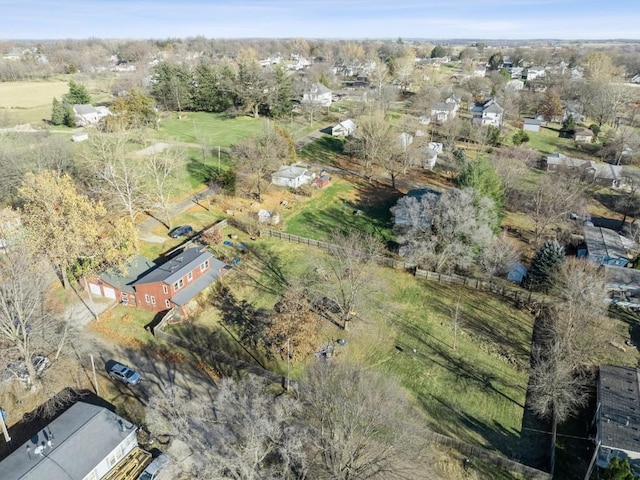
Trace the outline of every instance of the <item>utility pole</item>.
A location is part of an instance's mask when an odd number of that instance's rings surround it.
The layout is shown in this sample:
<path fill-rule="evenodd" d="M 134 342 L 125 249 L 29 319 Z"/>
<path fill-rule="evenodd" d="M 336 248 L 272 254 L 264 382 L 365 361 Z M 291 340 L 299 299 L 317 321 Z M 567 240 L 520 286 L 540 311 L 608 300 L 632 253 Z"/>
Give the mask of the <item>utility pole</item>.
<path fill-rule="evenodd" d="M 2 429 L 3 434 L 6 442 L 9 444 L 11 443 L 11 438 L 9 434 L 5 423 L 6 413 L 7 412 L 2 409 L 0 409 L 0 426 Z"/>
<path fill-rule="evenodd" d="M 291 339 L 287 338 L 287 371 L 286 382 L 285 387 L 286 391 L 289 391 L 290 385 L 290 340 Z"/>
<path fill-rule="evenodd" d="M 93 354 L 90 355 L 91 361 L 93 374 L 94 384 L 96 392 L 97 397 L 98 396 L 100 395 L 99 390 L 97 379 Z"/>

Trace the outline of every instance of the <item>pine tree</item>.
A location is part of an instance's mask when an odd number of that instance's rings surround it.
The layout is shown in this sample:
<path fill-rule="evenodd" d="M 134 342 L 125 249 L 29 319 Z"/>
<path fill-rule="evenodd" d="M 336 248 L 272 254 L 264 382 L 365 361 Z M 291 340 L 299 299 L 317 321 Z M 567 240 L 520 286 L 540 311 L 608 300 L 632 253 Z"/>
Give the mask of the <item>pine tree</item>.
<path fill-rule="evenodd" d="M 63 124 L 67 126 L 72 128 L 76 127 L 76 123 L 75 116 L 72 105 L 65 102 L 62 106 L 63 110 Z"/>
<path fill-rule="evenodd" d="M 565 257 L 564 248 L 555 240 L 545 242 L 536 253 L 533 259 L 530 270 L 526 279 L 526 286 L 532 290 L 539 291 L 548 292 L 551 288 L 563 262 Z"/>
<path fill-rule="evenodd" d="M 629 463 L 627 459 L 622 460 L 614 457 L 604 471 L 601 477 L 604 480 L 632 480 L 635 478 Z"/>
<path fill-rule="evenodd" d="M 91 98 L 85 86 L 77 83 L 72 80 L 69 83 L 69 93 L 63 96 L 63 101 L 69 105 L 82 104 L 91 104 Z"/>
<path fill-rule="evenodd" d="M 65 115 L 65 107 L 58 99 L 54 97 L 52 104 L 51 125 L 61 125 L 64 123 Z"/>

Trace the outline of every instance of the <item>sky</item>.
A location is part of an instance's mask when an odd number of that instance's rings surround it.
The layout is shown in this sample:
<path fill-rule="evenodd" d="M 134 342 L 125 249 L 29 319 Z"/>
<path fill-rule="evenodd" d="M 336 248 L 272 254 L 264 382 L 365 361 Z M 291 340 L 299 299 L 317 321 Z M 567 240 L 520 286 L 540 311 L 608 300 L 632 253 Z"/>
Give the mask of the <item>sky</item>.
<path fill-rule="evenodd" d="M 203 36 L 209 38 L 322 38 L 371 39 L 375 38 L 470 39 L 640 39 L 640 1 L 636 0 L 181 0 L 0 0 L 0 39 L 43 39 L 84 38 L 137 39 Z"/>

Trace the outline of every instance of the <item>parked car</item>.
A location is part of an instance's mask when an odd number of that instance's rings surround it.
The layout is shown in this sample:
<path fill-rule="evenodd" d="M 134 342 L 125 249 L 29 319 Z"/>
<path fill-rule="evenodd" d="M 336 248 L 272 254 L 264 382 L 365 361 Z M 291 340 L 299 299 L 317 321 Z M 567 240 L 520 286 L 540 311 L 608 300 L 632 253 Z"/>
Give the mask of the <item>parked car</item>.
<path fill-rule="evenodd" d="M 169 461 L 165 455 L 161 454 L 156 458 L 149 464 L 138 478 L 138 480 L 154 480 L 158 477 L 159 473 Z"/>
<path fill-rule="evenodd" d="M 136 385 L 140 382 L 142 378 L 139 373 L 124 365 L 116 362 L 110 368 L 108 372 L 109 376 L 122 382 L 129 385 Z"/>
<path fill-rule="evenodd" d="M 189 225 L 185 225 L 174 228 L 168 235 L 172 238 L 176 238 L 189 235 L 193 232 L 193 228 Z"/>

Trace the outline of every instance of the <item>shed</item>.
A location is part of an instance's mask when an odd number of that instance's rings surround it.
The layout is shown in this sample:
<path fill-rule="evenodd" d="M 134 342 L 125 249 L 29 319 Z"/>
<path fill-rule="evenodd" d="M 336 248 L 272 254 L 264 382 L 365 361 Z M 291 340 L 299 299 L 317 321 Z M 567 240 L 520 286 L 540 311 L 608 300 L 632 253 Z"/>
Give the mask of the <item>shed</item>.
<path fill-rule="evenodd" d="M 600 227 L 590 226 L 584 226 L 584 236 L 587 247 L 587 255 L 590 262 L 596 265 L 606 265 L 624 267 L 629 263 L 629 253 L 622 236 L 612 230 Z"/>
<path fill-rule="evenodd" d="M 592 141 L 593 137 L 593 133 L 590 129 L 580 128 L 582 129 L 577 129 L 574 134 L 574 140 L 579 143 L 588 143 Z"/>
<path fill-rule="evenodd" d="M 267 224 L 276 225 L 280 222 L 280 218 L 278 213 L 264 209 L 260 209 L 257 214 L 258 222 Z"/>
<path fill-rule="evenodd" d="M 539 132 L 540 130 L 541 125 L 542 121 L 540 119 L 532 118 L 526 118 L 524 119 L 523 130 L 526 131 L 535 132 Z"/>
<path fill-rule="evenodd" d="M 71 140 L 74 142 L 81 142 L 85 141 L 89 139 L 89 135 L 87 133 L 83 133 L 81 134 L 73 134 Z"/>
<path fill-rule="evenodd" d="M 347 119 L 332 127 L 332 136 L 337 137 L 347 137 L 351 136 L 355 133 L 356 127 L 355 123 L 351 119 Z"/>
<path fill-rule="evenodd" d="M 528 271 L 526 267 L 520 262 L 515 262 L 514 264 L 510 265 L 507 274 L 507 280 L 514 282 L 518 284 L 521 284 Z"/>

